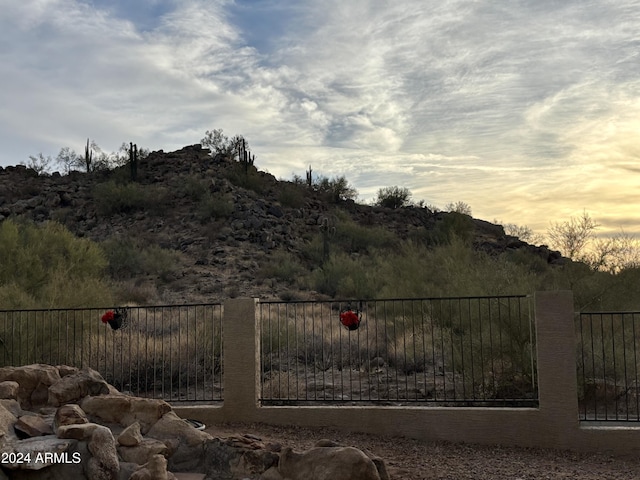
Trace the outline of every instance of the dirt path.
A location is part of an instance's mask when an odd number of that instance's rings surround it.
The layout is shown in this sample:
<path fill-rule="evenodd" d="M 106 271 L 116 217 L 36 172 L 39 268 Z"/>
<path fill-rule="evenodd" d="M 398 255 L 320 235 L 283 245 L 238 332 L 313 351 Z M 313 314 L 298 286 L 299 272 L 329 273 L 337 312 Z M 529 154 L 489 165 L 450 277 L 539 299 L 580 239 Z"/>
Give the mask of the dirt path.
<path fill-rule="evenodd" d="M 640 458 L 615 458 L 605 454 L 578 454 L 571 452 L 521 448 L 493 447 L 422 442 L 410 439 L 347 433 L 328 429 L 312 429 L 293 427 L 277 427 L 260 424 L 223 424 L 206 428 L 210 434 L 222 437 L 233 434 L 250 434 L 259 437 L 264 441 L 273 442 L 299 450 L 310 448 L 317 440 L 326 438 L 345 444 L 367 449 L 385 459 L 392 480 L 520 480 L 559 479 L 603 480 L 640 480 Z"/>

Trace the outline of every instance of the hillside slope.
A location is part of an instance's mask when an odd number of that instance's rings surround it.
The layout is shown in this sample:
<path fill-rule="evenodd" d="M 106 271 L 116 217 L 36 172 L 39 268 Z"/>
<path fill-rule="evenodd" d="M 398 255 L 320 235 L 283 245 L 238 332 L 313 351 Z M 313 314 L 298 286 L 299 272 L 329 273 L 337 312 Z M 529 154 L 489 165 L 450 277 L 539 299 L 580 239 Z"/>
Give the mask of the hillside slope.
<path fill-rule="evenodd" d="M 137 182 L 130 182 L 128 166 L 109 171 L 42 176 L 23 166 L 0 168 L 0 219 L 25 217 L 38 222 L 54 220 L 63 224 L 76 235 L 101 242 L 112 257 L 112 275 L 127 289 L 132 301 L 194 302 L 215 301 L 231 296 L 289 297 L 312 298 L 320 295 L 283 274 L 271 275 L 265 265 L 293 258 L 301 268 L 314 269 L 338 239 L 351 256 L 366 254 L 371 246 L 379 246 L 389 242 L 424 241 L 429 244 L 447 241 L 452 235 L 463 237 L 477 250 L 496 256 L 508 251 L 522 251 L 550 264 L 563 263 L 566 259 L 543 246 L 532 246 L 506 234 L 501 226 L 455 213 L 433 212 L 426 208 L 410 207 L 391 209 L 357 204 L 350 200 L 339 200 L 304 185 L 277 180 L 271 175 L 222 157 L 213 158 L 207 149 L 195 144 L 174 152 L 155 151 L 139 163 Z M 133 268 L 139 252 L 144 252 L 154 268 Z"/>

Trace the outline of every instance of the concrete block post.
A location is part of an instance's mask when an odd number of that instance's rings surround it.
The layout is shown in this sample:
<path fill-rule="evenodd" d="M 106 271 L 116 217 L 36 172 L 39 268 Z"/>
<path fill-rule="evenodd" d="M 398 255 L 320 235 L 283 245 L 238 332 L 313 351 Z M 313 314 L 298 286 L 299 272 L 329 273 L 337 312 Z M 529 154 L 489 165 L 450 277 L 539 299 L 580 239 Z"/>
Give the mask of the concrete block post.
<path fill-rule="evenodd" d="M 240 421 L 249 419 L 256 414 L 260 381 L 259 369 L 260 339 L 259 325 L 256 319 L 256 299 L 240 298 L 225 300 L 224 305 L 223 332 L 224 375 L 224 416 L 226 421 Z"/>
<path fill-rule="evenodd" d="M 577 388 L 576 347 L 575 324 L 573 306 L 573 295 L 571 291 L 546 291 L 535 293 L 535 313 L 536 323 L 539 401 L 540 409 L 548 429 L 549 437 L 555 437 L 558 446 L 565 446 L 579 426 Z"/>

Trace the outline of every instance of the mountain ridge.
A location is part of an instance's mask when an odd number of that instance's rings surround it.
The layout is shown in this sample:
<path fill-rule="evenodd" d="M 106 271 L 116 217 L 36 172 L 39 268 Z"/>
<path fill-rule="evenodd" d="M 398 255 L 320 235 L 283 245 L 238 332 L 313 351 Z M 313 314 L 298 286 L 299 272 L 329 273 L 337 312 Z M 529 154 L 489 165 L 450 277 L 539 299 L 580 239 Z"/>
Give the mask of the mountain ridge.
<path fill-rule="evenodd" d="M 334 239 L 344 234 L 336 229 L 352 229 L 355 233 L 349 244 L 348 254 L 354 256 L 367 254 L 368 245 L 394 241 L 414 241 L 445 242 L 450 234 L 465 236 L 475 250 L 494 256 L 511 251 L 526 252 L 551 265 L 563 264 L 568 260 L 545 246 L 533 246 L 505 233 L 502 226 L 455 212 L 435 212 L 423 207 L 409 206 L 395 209 L 359 204 L 350 199 L 342 200 L 301 183 L 278 180 L 270 174 L 220 155 L 213 156 L 200 145 L 192 145 L 173 152 L 155 151 L 140 161 L 135 182 L 131 181 L 128 166 L 103 171 L 42 175 L 24 166 L 0 167 L 0 222 L 8 218 L 29 218 L 37 223 L 53 220 L 60 222 L 76 235 L 101 243 L 130 242 L 140 249 L 154 245 L 161 249 L 154 252 L 174 252 L 174 264 L 165 271 L 123 276 L 130 288 L 145 290 L 158 301 L 182 303 L 218 301 L 228 297 L 245 296 L 268 298 L 328 298 L 326 294 L 296 284 L 294 279 L 270 277 L 263 266 L 278 255 L 291 255 L 304 268 L 318 268 L 317 256 L 332 253 Z"/>

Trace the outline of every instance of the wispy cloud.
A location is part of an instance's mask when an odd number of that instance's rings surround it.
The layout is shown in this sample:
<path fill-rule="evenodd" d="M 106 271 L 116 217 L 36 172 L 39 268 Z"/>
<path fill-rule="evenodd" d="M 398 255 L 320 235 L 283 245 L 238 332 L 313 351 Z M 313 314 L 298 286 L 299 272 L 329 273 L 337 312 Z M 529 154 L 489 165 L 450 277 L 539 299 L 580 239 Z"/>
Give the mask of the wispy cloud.
<path fill-rule="evenodd" d="M 637 162 L 640 103 L 640 9 L 636 0 L 623 0 L 595 5 L 576 0 L 503 2 L 430 1 L 374 2 L 362 0 L 290 3 L 283 0 L 147 0 L 142 2 L 58 0 L 28 0 L 6 4 L 0 12 L 0 59 L 4 69 L 0 81 L 0 164 L 16 163 L 39 151 L 54 155 L 61 146 L 79 147 L 88 135 L 110 150 L 128 139 L 152 148 L 170 149 L 197 142 L 208 128 L 246 135 L 257 154 L 259 166 L 283 178 L 311 166 L 325 175 L 345 174 L 367 200 L 381 187 L 396 184 L 411 187 L 415 198 L 439 205 L 460 199 L 470 204 L 478 216 L 546 228 L 551 220 L 588 210 L 611 230 L 621 221 L 627 230 L 640 233 L 640 225 L 630 224 L 632 203 L 621 198 L 635 199 L 633 176 Z"/>

